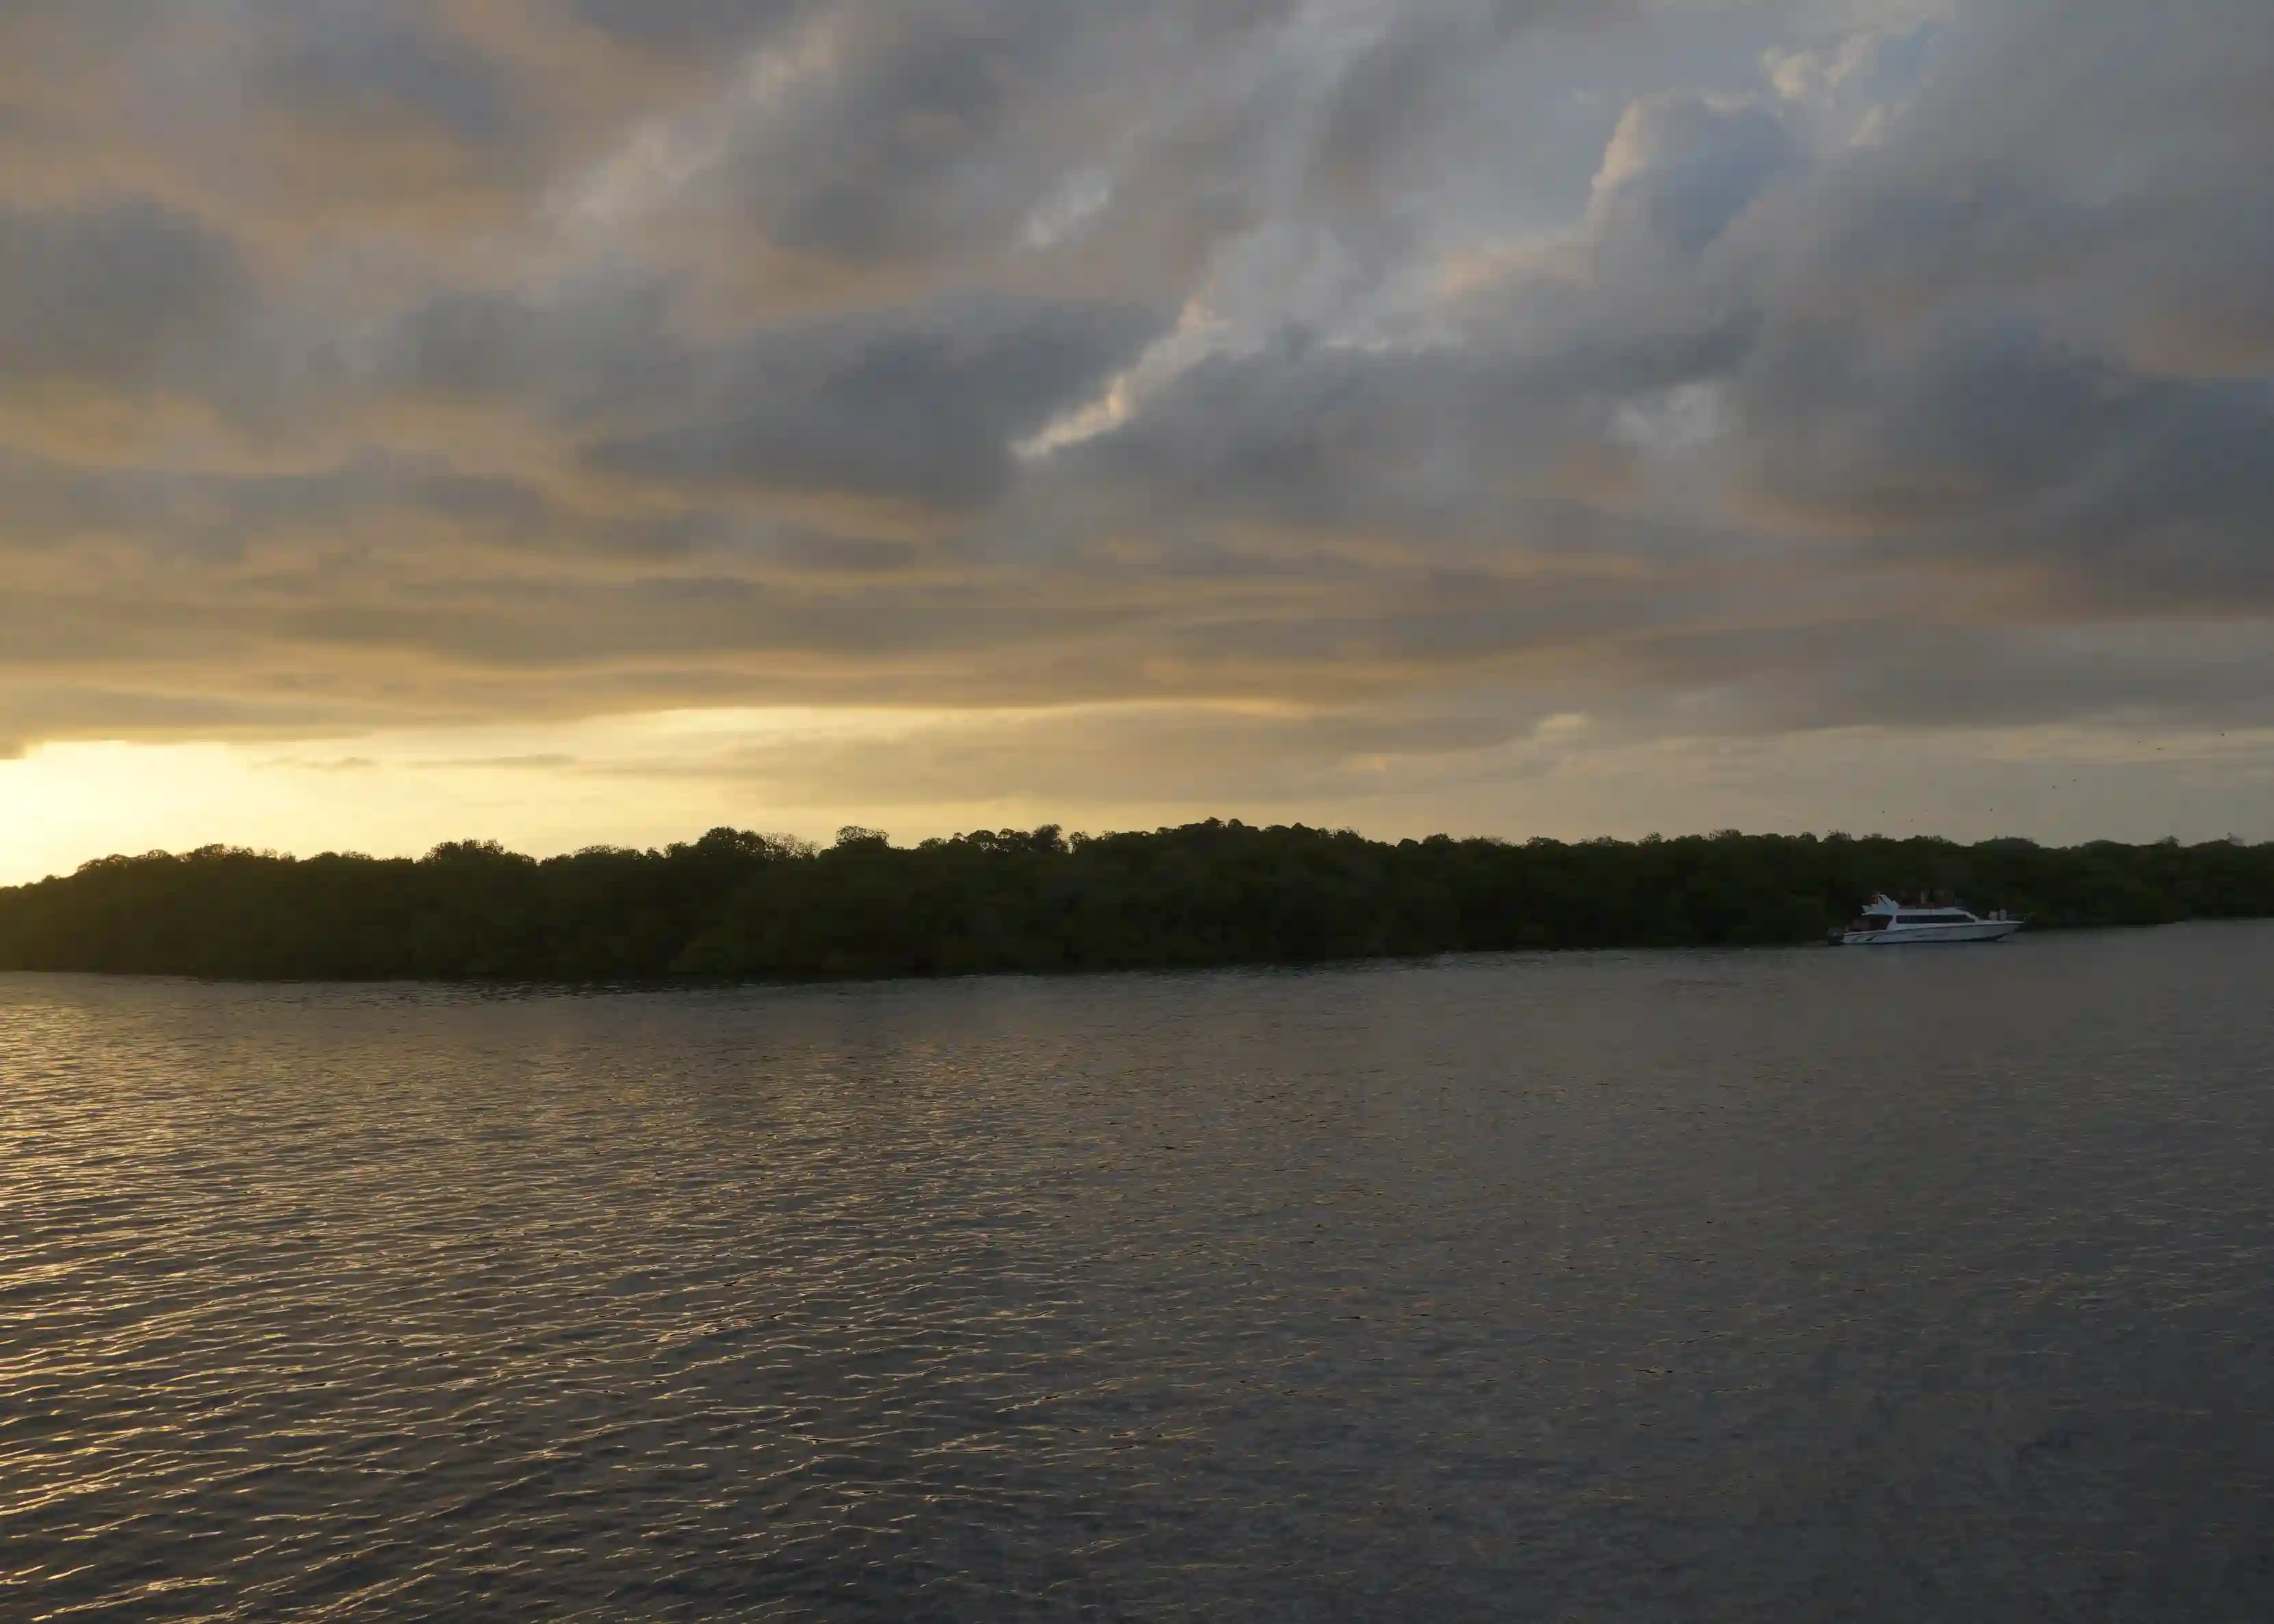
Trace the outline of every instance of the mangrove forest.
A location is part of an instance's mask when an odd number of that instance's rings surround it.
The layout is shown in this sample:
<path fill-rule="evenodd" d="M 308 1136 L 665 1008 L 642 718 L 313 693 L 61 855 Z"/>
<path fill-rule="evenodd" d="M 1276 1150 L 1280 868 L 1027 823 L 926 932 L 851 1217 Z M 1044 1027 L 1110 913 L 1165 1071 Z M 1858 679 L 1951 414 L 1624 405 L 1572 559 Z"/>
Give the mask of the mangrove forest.
<path fill-rule="evenodd" d="M 0 891 L 0 969 L 177 974 L 239 979 L 481 979 L 571 982 L 827 979 L 1290 963 L 1486 951 L 1758 944 L 1816 941 L 1878 891 L 2017 911 L 2040 929 L 2274 915 L 2274 844 L 2097 844 L 2055 849 L 2014 838 L 1963 846 L 1939 839 L 1725 834 L 1626 842 L 1433 838 L 1382 843 L 1344 831 L 1212 821 L 1152 832 L 1065 837 L 1058 829 L 986 831 L 900 847 L 874 831 L 847 828 L 828 846 L 723 828 L 661 850 L 595 848 L 538 861 L 480 840 L 444 844 L 420 859 L 329 854 L 302 858 L 226 847 L 95 860 L 71 875 Z"/>

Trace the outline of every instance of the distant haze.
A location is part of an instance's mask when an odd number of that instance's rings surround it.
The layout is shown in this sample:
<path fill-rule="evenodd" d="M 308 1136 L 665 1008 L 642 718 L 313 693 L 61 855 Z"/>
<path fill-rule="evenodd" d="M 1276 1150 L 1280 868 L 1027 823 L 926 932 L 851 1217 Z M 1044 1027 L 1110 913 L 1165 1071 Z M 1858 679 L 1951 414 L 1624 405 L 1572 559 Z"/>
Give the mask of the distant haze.
<path fill-rule="evenodd" d="M 0 10 L 0 882 L 116 851 L 207 843 L 403 851 L 472 834 L 535 850 L 689 838 L 714 822 L 814 835 L 855 821 L 911 838 L 988 824 L 1134 827 L 1216 814 L 1408 833 L 1625 835 L 1735 826 L 2040 838 L 2274 837 L 2274 38 L 2263 0 L 13 0 Z"/>

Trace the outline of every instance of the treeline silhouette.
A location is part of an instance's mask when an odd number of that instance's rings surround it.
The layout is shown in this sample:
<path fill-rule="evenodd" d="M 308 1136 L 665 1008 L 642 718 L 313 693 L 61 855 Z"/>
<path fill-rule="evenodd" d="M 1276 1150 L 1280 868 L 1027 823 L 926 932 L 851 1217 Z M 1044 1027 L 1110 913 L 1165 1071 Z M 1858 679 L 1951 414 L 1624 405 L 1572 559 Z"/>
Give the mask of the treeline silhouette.
<path fill-rule="evenodd" d="M 2183 919 L 2274 915 L 2274 845 L 2092 845 L 2059 850 L 2012 838 L 1965 846 L 1938 839 L 1724 834 L 1634 842 L 1463 839 L 1374 842 L 1347 831 L 1210 822 L 1152 832 L 1065 838 L 1057 828 L 982 832 L 896 848 L 874 831 L 846 829 L 830 848 L 724 828 L 660 851 L 596 848 L 540 861 L 477 840 L 448 844 L 417 860 L 329 854 L 305 859 L 222 847 L 94 861 L 70 876 L 0 891 L 0 968 L 178 974 L 241 979 L 491 979 L 574 981 L 845 978 L 1302 962 L 1469 951 L 1789 943 L 1818 939 L 1879 891 L 2017 910 L 2041 928 L 2147 924 Z"/>

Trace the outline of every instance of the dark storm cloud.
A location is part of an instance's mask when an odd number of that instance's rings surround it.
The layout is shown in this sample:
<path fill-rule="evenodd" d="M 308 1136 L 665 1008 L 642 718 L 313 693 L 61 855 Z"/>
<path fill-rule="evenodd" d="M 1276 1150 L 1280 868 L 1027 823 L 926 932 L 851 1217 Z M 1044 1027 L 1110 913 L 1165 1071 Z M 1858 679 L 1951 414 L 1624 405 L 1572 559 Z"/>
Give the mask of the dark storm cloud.
<path fill-rule="evenodd" d="M 1599 196 L 1604 237 L 1597 251 L 1605 256 L 1635 252 L 1637 245 L 1620 240 L 1630 234 L 1693 256 L 1709 247 L 1775 178 L 1802 167 L 1798 141 L 1777 114 L 1761 106 L 1719 106 L 1693 96 L 1676 95 L 1638 102 L 1622 123 L 1608 157 Z"/>
<path fill-rule="evenodd" d="M 1612 421 L 1622 401 L 1671 387 L 1724 364 L 1742 342 L 1735 333 L 1702 330 L 1627 343 L 1604 343 L 1545 355 L 1447 349 L 1382 355 L 1288 334 L 1254 354 L 1213 357 L 1184 372 L 1128 425 L 1063 455 L 1062 482 L 1141 503 L 1166 500 L 1186 508 L 1325 523 L 1375 523 L 1409 528 L 1417 535 L 1484 530 L 1517 541 L 1506 521 L 1528 500 L 1620 477 Z"/>
<path fill-rule="evenodd" d="M 2274 603 L 2274 390 L 2261 381 L 2145 377 L 2108 359 L 2059 347 L 2026 324 L 1971 322 L 1925 334 L 1894 355 L 1872 354 L 1848 335 L 1801 334 L 1759 358 L 1743 380 L 1760 496 L 1798 506 L 1800 522 L 1852 528 L 1960 561 L 2004 556 L 2036 560 L 2097 597 L 2211 611 L 2242 601 Z"/>
<path fill-rule="evenodd" d="M 772 242 L 856 259 L 905 253 L 933 241 L 1006 222 L 968 215 L 956 208 L 956 175 L 997 135 L 1016 94 L 1020 56 L 1043 50 L 1052 26 L 1047 14 L 1004 9 L 965 26 L 937 26 L 920 15 L 883 23 L 832 95 L 815 99 L 787 117 L 756 120 L 735 144 L 724 184 L 732 204 L 751 211 Z"/>
<path fill-rule="evenodd" d="M 1393 187 L 1427 187 L 1433 144 L 1458 109 L 1469 64 L 1489 59 L 1521 28 L 1580 22 L 1599 27 L 1629 8 L 1623 0 L 1597 0 L 1592 8 L 1571 0 L 1441 0 L 1395 10 L 1377 35 L 1352 56 L 1319 98 L 1306 162 L 1306 184 L 1314 199 L 1337 212 L 1372 208 L 1399 212 Z"/>
<path fill-rule="evenodd" d="M 1712 711 L 1712 722 L 1732 732 L 1771 733 L 1868 725 L 1931 729 L 1961 715 L 1978 726 L 2025 726 L 2094 716 L 2126 718 L 2136 727 L 2174 715 L 2218 727 L 2256 726 L 2274 695 L 2274 653 L 2262 639 L 2187 629 L 2184 622 L 2150 623 L 2112 635 L 2039 625 L 1922 625 L 1916 618 L 1860 614 L 1850 620 L 1812 626 L 1704 632 L 1677 628 L 1632 649 L 1633 675 L 1686 694 Z"/>
<path fill-rule="evenodd" d="M 1519 268 L 1450 347 L 1418 357 L 1361 348 L 1283 344 L 1199 367 L 1092 454 L 1123 470 L 1145 470 L 1181 495 L 1279 502 L 1291 515 L 1349 511 L 1422 488 L 1454 511 L 1477 513 L 1502 476 L 1551 477 L 1589 446 L 1613 454 L 1620 405 L 1682 384 L 1712 389 L 1722 431 L 1693 455 L 1743 486 L 1733 516 L 1962 568 L 2035 560 L 2084 593 L 2234 607 L 2237 593 L 2265 603 L 2269 485 L 2267 379 L 2172 375 L 2121 322 L 2120 294 L 2171 271 L 2177 285 L 2220 288 L 2219 320 L 2247 356 L 2262 339 L 2231 263 L 2248 259 L 2258 192 L 2242 177 L 2274 144 L 2274 120 L 2238 94 L 2190 146 L 2204 195 L 2110 188 L 2110 177 L 2036 172 L 1993 139 L 2004 121 L 1984 112 L 1977 147 L 1963 140 L 1969 109 L 1920 108 L 1876 142 L 1810 163 L 1781 108 L 1677 95 L 1638 100 L 1612 139 L 1585 235 L 1567 251 L 1579 278 Z M 1984 29 L 1999 78 L 2030 74 L 2052 14 L 2031 7 Z M 2213 83 L 2238 78 L 2208 40 L 2187 46 Z M 2151 210 L 2164 234 L 2143 243 L 2139 226 Z"/>
<path fill-rule="evenodd" d="M 498 65 L 463 38 L 444 31 L 414 6 L 373 5 L 366 0 L 290 0 L 252 8 L 261 15 L 245 19 L 270 41 L 260 63 L 255 89 L 295 118 L 310 121 L 376 117 L 440 130 L 471 146 L 495 143 L 508 132 L 513 120 L 512 87 Z"/>
<path fill-rule="evenodd" d="M 1071 404 L 1148 338 L 1153 324 L 1140 312 L 1111 308 L 959 301 L 916 311 L 830 319 L 774 328 L 739 347 L 697 393 L 695 420 L 641 439 L 605 442 L 591 450 L 594 466 L 659 482 L 799 486 L 967 505 L 1000 492 L 1013 468 L 1012 443 Z"/>
<path fill-rule="evenodd" d="M 1756 0 L 1707 8 L 1502 0 L 250 0 L 0 11 L 0 567 L 10 737 L 101 728 L 102 695 L 182 690 L 184 718 L 371 715 L 370 662 L 412 654 L 402 713 L 473 717 L 778 699 L 1007 703 L 1063 697 L 1393 704 L 1412 727 L 1434 703 L 1536 720 L 1540 699 L 1667 729 L 2028 723 L 2142 708 L 2172 718 L 2266 716 L 2274 622 L 2274 34 L 2257 0 L 1901 0 L 1865 18 L 1838 0 Z M 117 726 L 158 729 L 160 711 L 119 701 Z"/>
<path fill-rule="evenodd" d="M 538 300 L 496 289 L 454 289 L 426 300 L 389 323 L 381 343 L 380 382 L 424 397 L 514 403 L 573 419 L 623 415 L 647 402 L 681 400 L 698 375 L 696 360 L 671 323 L 667 292 L 653 284 L 611 283 Z"/>
<path fill-rule="evenodd" d="M 1143 126 L 1163 98 L 1186 93 L 1178 78 L 1211 71 L 1211 53 L 1266 50 L 1294 7 L 1291 0 L 1132 0 L 1129 4 L 1062 4 L 1060 0 L 952 0 L 927 6 L 850 3 L 804 8 L 798 28 L 777 29 L 724 110 L 719 152 L 689 191 L 697 205 L 753 222 L 769 245 L 861 266 L 902 260 L 922 263 L 1005 242 L 1073 163 L 1113 158 L 1116 149 L 1159 138 Z M 1213 177 L 1178 175 L 1173 187 L 1239 185 L 1246 152 L 1218 150 L 1231 168 Z M 1182 196 L 1161 199 L 1171 207 L 1191 207 Z"/>
<path fill-rule="evenodd" d="M 169 360 L 202 343 L 215 326 L 230 320 L 251 289 L 231 243 L 198 222 L 141 199 L 96 199 L 75 207 L 40 210 L 0 210 L 0 372 L 20 380 L 69 379 L 132 389 L 154 383 Z"/>
<path fill-rule="evenodd" d="M 712 57 L 741 49 L 782 24 L 817 10 L 818 0 L 568 0 L 568 10 L 576 18 L 615 39 L 652 51 L 672 56 Z"/>

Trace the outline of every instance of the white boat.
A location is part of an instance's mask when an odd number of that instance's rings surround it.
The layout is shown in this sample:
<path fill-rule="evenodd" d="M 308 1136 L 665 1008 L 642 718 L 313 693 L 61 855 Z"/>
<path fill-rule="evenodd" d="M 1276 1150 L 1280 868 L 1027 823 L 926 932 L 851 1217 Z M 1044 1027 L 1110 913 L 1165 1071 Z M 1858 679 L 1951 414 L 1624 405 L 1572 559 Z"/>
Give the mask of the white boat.
<path fill-rule="evenodd" d="M 2022 929 L 2024 921 L 2009 917 L 2002 910 L 1985 918 L 1960 907 L 1900 904 L 1883 895 L 1874 898 L 1858 920 L 1828 935 L 1834 945 L 1880 946 L 1992 942 L 2003 940 Z"/>

